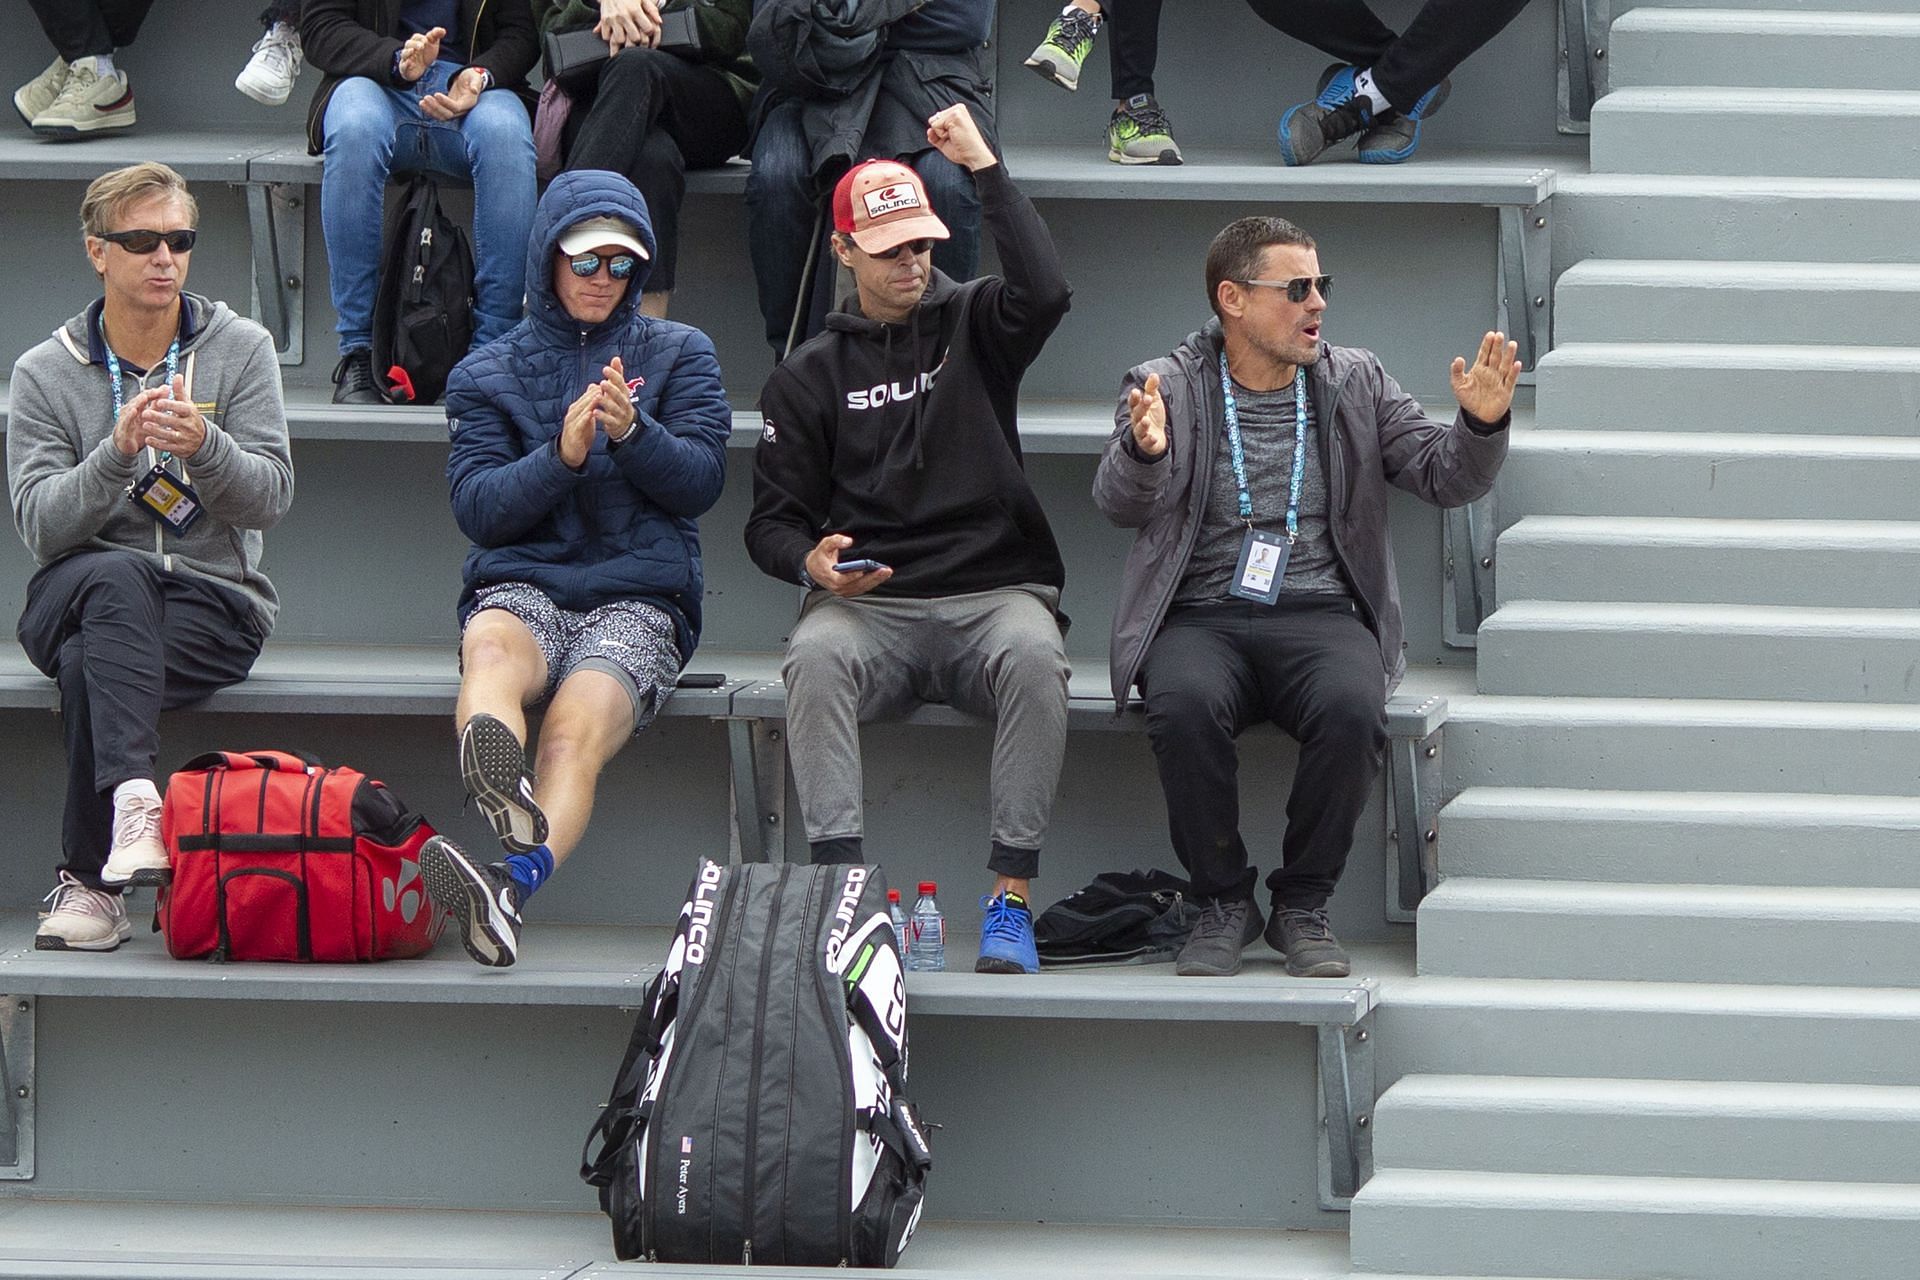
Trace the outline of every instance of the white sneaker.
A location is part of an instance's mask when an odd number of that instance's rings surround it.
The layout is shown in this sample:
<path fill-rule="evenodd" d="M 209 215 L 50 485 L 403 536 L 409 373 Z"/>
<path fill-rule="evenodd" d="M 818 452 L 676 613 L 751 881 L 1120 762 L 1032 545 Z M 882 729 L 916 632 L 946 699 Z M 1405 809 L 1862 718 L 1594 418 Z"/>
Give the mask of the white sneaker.
<path fill-rule="evenodd" d="M 51 104 L 30 121 L 33 130 L 44 137 L 72 139 L 98 131 L 130 127 L 136 122 L 134 98 L 127 75 L 117 69 L 110 75 L 101 77 L 90 58 L 70 64 L 67 80 Z"/>
<path fill-rule="evenodd" d="M 48 896 L 49 910 L 41 913 L 34 945 L 39 950 L 111 951 L 132 937 L 132 928 L 120 895 L 89 888 L 62 869 L 57 887 Z"/>
<path fill-rule="evenodd" d="M 278 106 L 286 102 L 303 65 L 303 53 L 298 32 L 285 22 L 276 22 L 253 47 L 252 56 L 235 81 L 235 87 L 245 95 L 265 105 Z"/>
<path fill-rule="evenodd" d="M 162 801 L 152 781 L 141 779 L 123 783 L 115 789 L 112 845 L 107 862 L 101 873 L 102 883 L 115 886 L 161 886 L 171 881 L 172 870 L 166 849 L 161 839 Z"/>
<path fill-rule="evenodd" d="M 49 108 L 64 86 L 68 77 L 69 65 L 63 58 L 56 56 L 52 63 L 40 74 L 14 92 L 13 103 L 22 120 L 30 125 L 34 118 Z"/>

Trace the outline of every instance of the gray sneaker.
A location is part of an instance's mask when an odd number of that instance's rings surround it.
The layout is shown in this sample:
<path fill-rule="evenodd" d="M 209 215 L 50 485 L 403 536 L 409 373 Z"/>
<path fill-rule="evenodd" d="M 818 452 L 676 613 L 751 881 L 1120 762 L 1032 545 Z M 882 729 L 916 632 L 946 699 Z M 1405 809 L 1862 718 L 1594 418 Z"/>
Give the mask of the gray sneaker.
<path fill-rule="evenodd" d="M 22 120 L 30 126 L 35 116 L 47 110 L 58 96 L 68 77 L 69 65 L 63 58 L 56 56 L 52 63 L 41 73 L 18 89 L 13 96 L 13 103 Z"/>
<path fill-rule="evenodd" d="M 117 70 L 111 76 L 101 77 L 88 59 L 71 65 L 66 82 L 50 105 L 31 119 L 31 128 L 39 136 L 58 139 L 82 138 L 99 131 L 126 128 L 136 123 L 134 97 L 126 74 Z"/>
<path fill-rule="evenodd" d="M 1332 933 L 1326 909 L 1304 910 L 1292 909 L 1276 904 L 1274 913 L 1265 928 L 1265 939 L 1270 947 L 1285 956 L 1288 973 L 1300 977 L 1345 977 L 1351 974 L 1351 961 Z"/>
<path fill-rule="evenodd" d="M 1365 164 L 1397 164 L 1410 159 L 1418 147 L 1421 122 L 1436 113 L 1445 103 L 1450 93 L 1450 82 L 1444 79 L 1439 85 L 1422 96 L 1410 110 L 1404 113 L 1394 113 L 1376 121 L 1358 140 L 1358 160 Z"/>
<path fill-rule="evenodd" d="M 1262 921 L 1258 907 L 1248 899 L 1207 903 L 1201 906 L 1201 916 L 1175 961 L 1178 976 L 1232 976 L 1241 970 L 1241 951 L 1261 934 Z"/>

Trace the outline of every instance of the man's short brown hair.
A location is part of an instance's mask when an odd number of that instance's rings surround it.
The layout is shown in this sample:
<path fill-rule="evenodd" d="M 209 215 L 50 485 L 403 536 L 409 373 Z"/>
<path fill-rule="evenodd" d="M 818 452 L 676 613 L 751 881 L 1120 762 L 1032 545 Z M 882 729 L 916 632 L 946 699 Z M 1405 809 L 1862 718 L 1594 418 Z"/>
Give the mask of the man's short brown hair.
<path fill-rule="evenodd" d="M 80 213 L 84 235 L 97 237 L 112 229 L 112 223 L 127 206 L 157 195 L 174 195 L 183 206 L 190 225 L 197 227 L 198 206 L 181 175 L 165 163 L 143 162 L 103 174 L 90 183 L 83 197 Z"/>
<path fill-rule="evenodd" d="M 1206 287 L 1210 307 L 1219 315 L 1218 288 L 1223 281 L 1250 279 L 1258 271 L 1263 251 L 1271 245 L 1288 245 L 1311 249 L 1315 248 L 1315 241 L 1307 232 L 1283 218 L 1271 216 L 1250 216 L 1232 222 L 1216 236 L 1209 249 L 1206 261 Z"/>

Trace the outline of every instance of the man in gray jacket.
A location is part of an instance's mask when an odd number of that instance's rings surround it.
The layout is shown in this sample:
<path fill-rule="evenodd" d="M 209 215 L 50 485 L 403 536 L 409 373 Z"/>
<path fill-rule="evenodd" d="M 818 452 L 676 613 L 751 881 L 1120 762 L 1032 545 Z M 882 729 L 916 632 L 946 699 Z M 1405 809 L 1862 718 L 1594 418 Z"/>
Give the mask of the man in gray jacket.
<path fill-rule="evenodd" d="M 156 780 L 159 714 L 244 679 L 272 626 L 278 599 L 259 567 L 262 534 L 288 511 L 294 485 L 277 362 L 269 334 L 227 307 L 182 291 L 196 235 L 197 206 L 177 172 L 149 162 L 105 174 L 88 186 L 81 207 L 87 253 L 104 295 L 19 359 L 13 371 L 7 439 L 8 477 L 14 523 L 40 568 L 29 584 L 17 636 L 30 661 L 59 683 L 69 772 L 58 880 L 35 938 L 38 949 L 112 951 L 132 934 L 120 893 L 125 886 L 165 883 L 171 872 L 159 837 L 161 806 Z"/>
<path fill-rule="evenodd" d="M 1389 484 L 1442 507 L 1469 503 L 1490 489 L 1506 452 L 1510 405 L 1520 366 L 1503 334 L 1486 333 L 1473 364 L 1455 358 L 1450 379 L 1461 410 L 1451 423 L 1430 419 L 1365 350 L 1327 346 L 1320 335 L 1332 278 L 1322 274 L 1312 237 L 1281 218 L 1255 217 L 1231 223 L 1212 243 L 1205 272 L 1215 320 L 1169 356 L 1131 370 L 1095 480 L 1094 501 L 1116 525 L 1138 529 L 1116 607 L 1111 650 L 1113 693 L 1122 707 L 1136 681 L 1145 695 L 1149 735 L 1165 791 L 1174 850 L 1190 873 L 1203 916 L 1176 963 L 1182 975 L 1224 976 L 1239 972 L 1242 948 L 1263 931 L 1247 849 L 1239 832 L 1236 737 L 1250 725 L 1270 720 L 1301 743 L 1280 866 L 1266 878 L 1274 909 L 1264 935 L 1296 976 L 1346 976 L 1351 964 L 1329 928 L 1326 904 L 1344 867 L 1357 819 L 1383 762 L 1386 696 L 1404 673 L 1401 617 L 1387 526 Z"/>

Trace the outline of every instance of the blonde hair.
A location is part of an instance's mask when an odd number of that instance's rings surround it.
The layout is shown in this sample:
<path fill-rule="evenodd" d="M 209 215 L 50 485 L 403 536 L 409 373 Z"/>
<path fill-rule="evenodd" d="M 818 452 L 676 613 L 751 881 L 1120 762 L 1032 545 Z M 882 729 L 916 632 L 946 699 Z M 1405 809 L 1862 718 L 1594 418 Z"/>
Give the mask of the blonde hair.
<path fill-rule="evenodd" d="M 83 197 L 80 213 L 84 236 L 100 236 L 111 228 L 111 222 L 129 205 L 157 195 L 172 195 L 182 204 L 190 225 L 197 227 L 198 206 L 181 175 L 168 165 L 157 162 L 143 162 L 103 174 L 90 183 Z"/>

